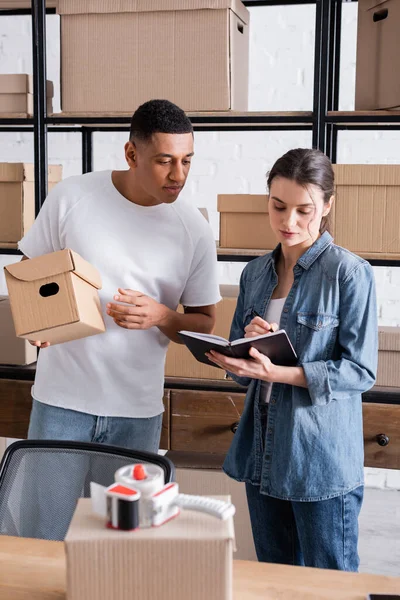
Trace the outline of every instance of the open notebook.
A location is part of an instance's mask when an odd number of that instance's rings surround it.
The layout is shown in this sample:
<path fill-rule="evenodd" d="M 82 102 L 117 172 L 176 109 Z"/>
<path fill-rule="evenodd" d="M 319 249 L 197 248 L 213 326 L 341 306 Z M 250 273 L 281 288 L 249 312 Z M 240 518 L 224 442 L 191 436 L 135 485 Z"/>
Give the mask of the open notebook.
<path fill-rule="evenodd" d="M 289 366 L 294 366 L 297 362 L 297 357 L 289 338 L 284 330 L 279 330 L 275 332 L 264 334 L 250 338 L 241 338 L 230 342 L 223 337 L 207 334 L 188 331 L 180 331 L 178 334 L 195 358 L 200 362 L 213 366 L 218 366 L 209 361 L 204 353 L 214 350 L 228 356 L 239 358 L 249 358 L 249 351 L 251 347 L 255 347 L 261 353 L 269 357 L 272 362 L 278 365 Z"/>

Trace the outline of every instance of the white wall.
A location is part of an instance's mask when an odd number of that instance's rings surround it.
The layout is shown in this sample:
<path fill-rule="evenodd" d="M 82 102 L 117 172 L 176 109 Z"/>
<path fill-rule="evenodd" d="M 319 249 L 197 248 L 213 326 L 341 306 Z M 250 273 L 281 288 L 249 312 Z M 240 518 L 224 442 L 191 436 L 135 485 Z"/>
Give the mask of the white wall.
<path fill-rule="evenodd" d="M 291 110 L 312 110 L 315 5 L 260 7 L 251 9 L 251 35 L 249 109 L 278 111 Z M 265 173 L 279 156 L 292 147 L 311 146 L 311 132 L 196 132 L 196 155 L 185 193 L 196 205 L 208 207 L 216 239 L 218 235 L 218 216 L 216 210 L 217 193 L 262 193 L 265 189 Z M 339 131 L 338 162 L 357 163 L 399 163 L 400 131 L 381 132 Z M 16 17 L 0 17 L 0 73 L 31 72 L 31 17 Z M 357 3 L 343 3 L 343 23 L 340 110 L 353 110 L 354 103 Z M 378 294 L 380 325 L 400 325 L 400 268 L 375 268 Z M 64 177 L 81 173 L 81 146 L 79 133 L 60 134 L 54 133 L 49 136 L 49 161 L 64 166 Z M 124 168 L 123 145 L 128 135 L 120 133 L 95 133 L 94 138 L 94 169 Z M 33 161 L 33 140 L 30 134 L 0 132 L 0 161 Z M 59 111 L 59 17 L 51 14 L 47 20 L 48 78 L 55 82 L 54 110 Z M 370 485 L 400 489 L 400 472 L 367 469 L 367 481 Z M 243 264 L 219 262 L 221 283 L 238 283 Z M 0 266 L 12 261 L 13 257 L 0 255 Z M 0 293 L 6 293 L 5 283 L 0 275 Z"/>

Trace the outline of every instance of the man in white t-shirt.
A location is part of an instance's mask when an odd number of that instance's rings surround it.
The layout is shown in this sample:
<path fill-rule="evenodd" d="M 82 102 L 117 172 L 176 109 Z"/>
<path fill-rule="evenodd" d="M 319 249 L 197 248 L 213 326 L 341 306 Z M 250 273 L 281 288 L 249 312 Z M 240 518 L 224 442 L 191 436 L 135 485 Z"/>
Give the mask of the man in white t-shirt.
<path fill-rule="evenodd" d="M 210 227 L 196 207 L 178 197 L 186 181 L 193 153 L 193 127 L 184 112 L 167 100 L 152 100 L 139 107 L 132 117 L 130 137 L 124 148 L 128 170 L 95 172 L 63 180 L 50 192 L 33 226 L 18 245 L 25 257 L 30 258 L 67 248 L 74 250 L 99 270 L 103 281 L 100 297 L 106 324 L 106 333 L 53 346 L 43 340 L 31 342 L 41 348 L 32 394 L 33 404 L 28 436 L 32 439 L 57 439 L 101 442 L 147 451 L 158 451 L 163 408 L 164 361 L 169 340 L 180 342 L 176 332 L 182 329 L 211 333 L 215 319 L 215 305 L 220 299 L 217 277 L 216 248 Z M 184 315 L 176 312 L 179 302 L 185 306 Z"/>

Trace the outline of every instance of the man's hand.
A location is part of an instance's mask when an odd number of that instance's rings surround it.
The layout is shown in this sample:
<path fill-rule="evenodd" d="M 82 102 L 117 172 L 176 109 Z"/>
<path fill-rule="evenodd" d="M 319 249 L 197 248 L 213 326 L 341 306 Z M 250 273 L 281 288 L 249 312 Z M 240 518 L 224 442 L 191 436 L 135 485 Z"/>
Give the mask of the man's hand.
<path fill-rule="evenodd" d="M 159 303 L 153 299 L 140 292 L 127 289 L 118 288 L 119 294 L 114 296 L 114 300 L 123 304 L 107 303 L 107 314 L 111 316 L 116 324 L 122 328 L 140 330 L 147 330 L 154 326 L 162 327 L 168 314 L 169 310 L 165 305 Z"/>
<path fill-rule="evenodd" d="M 279 328 L 278 324 L 274 323 L 269 323 L 260 317 L 255 317 L 245 328 L 245 338 L 253 337 L 255 336 L 277 331 Z"/>
<path fill-rule="evenodd" d="M 35 346 L 41 349 L 46 348 L 50 346 L 50 342 L 43 342 L 36 340 L 37 341 L 29 340 L 28 340 L 31 345 L 34 346 Z"/>

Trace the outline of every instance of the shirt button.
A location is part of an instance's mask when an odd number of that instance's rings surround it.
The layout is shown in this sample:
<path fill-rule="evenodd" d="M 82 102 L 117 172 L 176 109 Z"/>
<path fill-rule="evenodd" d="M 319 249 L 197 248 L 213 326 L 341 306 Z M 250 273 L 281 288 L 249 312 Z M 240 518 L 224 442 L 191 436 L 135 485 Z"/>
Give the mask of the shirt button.
<path fill-rule="evenodd" d="M 276 399 L 274 398 L 273 397 L 270 401 L 271 404 L 275 404 L 276 403 Z"/>
<path fill-rule="evenodd" d="M 272 435 L 270 434 L 272 434 L 272 430 L 270 427 L 268 430 L 268 434 Z"/>
<path fill-rule="evenodd" d="M 283 311 L 283 312 L 287 313 L 288 312 L 288 308 L 284 308 Z"/>

